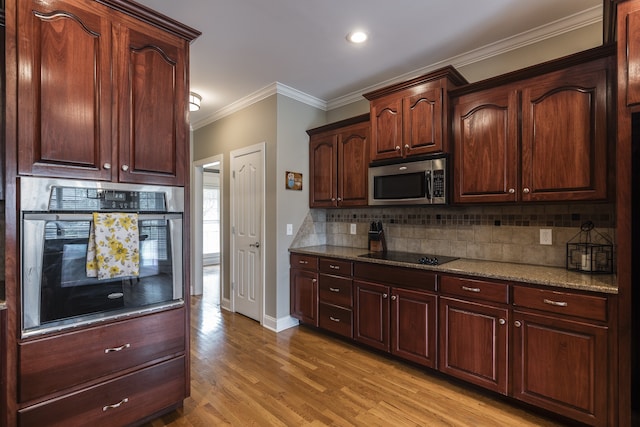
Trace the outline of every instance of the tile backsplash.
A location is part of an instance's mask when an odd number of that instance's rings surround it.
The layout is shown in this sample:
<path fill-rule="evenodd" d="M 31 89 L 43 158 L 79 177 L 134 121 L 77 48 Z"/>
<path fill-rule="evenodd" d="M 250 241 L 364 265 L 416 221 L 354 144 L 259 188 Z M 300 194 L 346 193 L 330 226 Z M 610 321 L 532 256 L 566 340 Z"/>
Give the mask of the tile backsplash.
<path fill-rule="evenodd" d="M 388 249 L 487 260 L 565 267 L 566 243 L 580 233 L 580 226 L 587 221 L 593 221 L 597 231 L 614 242 L 615 234 L 615 208 L 613 204 L 556 204 L 550 205 L 481 206 L 399 207 L 344 209 L 311 209 L 292 243 L 292 247 L 323 245 L 333 245 L 362 248 L 366 251 L 368 230 L 372 221 L 382 221 Z M 552 245 L 540 245 L 540 228 L 552 229 Z M 351 234 L 350 224 L 356 224 L 356 234 Z"/>

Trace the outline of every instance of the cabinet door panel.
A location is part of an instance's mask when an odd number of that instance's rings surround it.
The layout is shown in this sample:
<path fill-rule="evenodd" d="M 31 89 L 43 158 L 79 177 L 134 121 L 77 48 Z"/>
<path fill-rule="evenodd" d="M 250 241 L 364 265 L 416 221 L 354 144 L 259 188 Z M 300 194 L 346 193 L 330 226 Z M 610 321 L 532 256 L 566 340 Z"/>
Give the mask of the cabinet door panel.
<path fill-rule="evenodd" d="M 507 309 L 481 304 L 441 297 L 439 313 L 440 350 L 439 369 L 445 373 L 500 393 L 506 394 L 508 390 L 508 331 L 509 313 Z"/>
<path fill-rule="evenodd" d="M 385 98 L 376 101 L 371 104 L 371 161 L 394 158 L 398 158 L 402 156 L 400 145 L 402 141 L 402 98 L 398 97 L 392 97 L 391 99 Z"/>
<path fill-rule="evenodd" d="M 358 281 L 354 281 L 354 293 L 356 311 L 354 329 L 354 339 L 369 346 L 385 351 L 390 351 L 389 334 L 389 287 L 376 284 Z"/>
<path fill-rule="evenodd" d="M 18 157 L 18 172 L 23 174 L 100 179 L 107 180 L 111 178 L 111 171 L 103 168 L 103 163 L 109 163 L 111 154 L 111 62 L 111 25 L 100 5 L 87 6 L 80 3 L 74 6 L 57 2 L 20 1 L 18 5 L 18 55 L 19 61 L 18 86 L 18 114 L 20 137 Z"/>
<path fill-rule="evenodd" d="M 291 298 L 290 302 L 291 315 L 303 322 L 314 326 L 318 326 L 318 276 L 316 272 L 292 268 L 290 271 Z"/>
<path fill-rule="evenodd" d="M 504 89 L 487 91 L 459 98 L 454 103 L 453 127 L 454 137 L 454 201 L 459 203 L 470 202 L 505 202 L 517 200 L 518 142 L 518 115 L 517 94 L 515 90 Z"/>
<path fill-rule="evenodd" d="M 368 143 L 369 125 L 365 124 L 347 130 L 339 135 L 338 158 L 338 181 L 339 189 L 338 194 L 339 206 L 366 206 L 368 202 L 368 178 L 369 150 Z"/>
<path fill-rule="evenodd" d="M 437 312 L 436 303 L 437 299 L 435 294 L 431 294 L 394 288 L 392 292 L 392 322 L 391 349 L 392 353 L 403 358 L 428 367 L 436 368 L 436 320 Z"/>
<path fill-rule="evenodd" d="M 425 154 L 443 151 L 443 134 L 442 130 L 443 124 L 442 107 L 443 103 L 442 96 L 442 89 L 438 86 L 418 94 L 405 98 L 403 107 L 404 133 L 403 151 L 405 156 Z"/>
<path fill-rule="evenodd" d="M 137 25 L 136 29 L 123 26 L 120 43 L 123 47 L 121 57 L 122 65 L 122 85 L 120 108 L 120 152 L 119 179 L 123 182 L 149 182 L 168 185 L 184 185 L 185 161 L 188 151 L 188 144 L 182 144 L 187 140 L 185 108 L 186 97 L 185 52 L 184 41 L 178 38 L 172 38 L 150 27 Z"/>
<path fill-rule="evenodd" d="M 628 2 L 625 4 L 620 4 L 619 11 L 621 17 L 625 17 L 624 30 L 619 30 L 620 37 L 619 43 L 623 44 L 623 49 L 626 49 L 626 55 L 620 57 L 619 60 L 624 62 L 625 70 L 627 75 L 626 98 L 626 105 L 631 106 L 640 103 L 640 61 L 637 59 L 640 58 L 640 12 L 636 2 Z"/>
<path fill-rule="evenodd" d="M 558 412 L 590 425 L 605 425 L 607 399 L 601 395 L 607 391 L 607 329 L 603 327 L 560 319 L 555 317 L 530 314 L 516 311 L 514 317 L 516 324 L 514 331 L 514 358 L 513 389 L 514 397 L 537 406 Z"/>
<path fill-rule="evenodd" d="M 337 135 L 320 135 L 312 137 L 310 145 L 310 171 L 312 187 L 309 192 L 310 199 L 309 201 L 310 207 L 332 207 L 337 206 Z"/>
<path fill-rule="evenodd" d="M 600 66 L 584 66 L 553 73 L 530 82 L 522 93 L 522 174 L 523 200 L 569 200 L 606 199 L 607 169 L 607 123 L 606 108 L 607 74 L 600 62 Z"/>

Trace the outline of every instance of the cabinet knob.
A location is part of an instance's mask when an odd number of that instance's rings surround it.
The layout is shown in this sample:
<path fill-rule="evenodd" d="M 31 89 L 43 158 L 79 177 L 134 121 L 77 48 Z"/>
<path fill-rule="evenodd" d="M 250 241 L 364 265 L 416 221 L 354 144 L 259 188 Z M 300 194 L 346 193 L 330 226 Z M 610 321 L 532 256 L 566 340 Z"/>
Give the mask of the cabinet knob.
<path fill-rule="evenodd" d="M 523 324 L 519 321 L 515 321 L 514 324 L 516 327 L 521 327 L 522 325 Z"/>
<path fill-rule="evenodd" d="M 331 198 L 331 201 L 336 201 L 336 198 Z"/>
<path fill-rule="evenodd" d="M 317 281 L 318 280 L 314 278 L 313 280 L 312 278 L 312 283 L 316 283 Z"/>
<path fill-rule="evenodd" d="M 129 166 L 125 164 L 124 163 L 121 167 L 122 171 L 126 171 L 125 172 L 129 170 Z"/>
<path fill-rule="evenodd" d="M 391 298 L 391 300 L 395 301 L 397 298 L 397 296 L 396 295 L 392 295 Z"/>
<path fill-rule="evenodd" d="M 111 169 L 111 164 L 109 163 L 104 163 L 103 167 L 106 171 L 107 170 Z"/>
<path fill-rule="evenodd" d="M 342 201 L 342 198 L 340 197 L 337 198 L 338 201 Z"/>
<path fill-rule="evenodd" d="M 401 147 L 400 146 L 396 146 L 395 149 L 396 151 L 400 151 Z"/>
<path fill-rule="evenodd" d="M 501 318 L 499 320 L 499 324 L 502 325 L 504 325 L 506 322 L 506 320 Z"/>
<path fill-rule="evenodd" d="M 513 194 L 515 193 L 515 189 L 513 188 L 509 188 L 508 192 L 509 194 Z"/>
<path fill-rule="evenodd" d="M 404 148 L 407 150 L 411 148 L 410 147 L 409 144 L 405 144 Z"/>
<path fill-rule="evenodd" d="M 528 194 L 530 193 L 530 189 L 526 187 L 523 189 L 523 193 Z"/>
<path fill-rule="evenodd" d="M 334 322 L 339 323 L 341 320 L 338 318 L 337 318 L 330 316 L 329 319 Z"/>
<path fill-rule="evenodd" d="M 388 298 L 388 294 L 387 293 L 383 293 L 383 296 L 382 294 L 383 299 L 384 299 Z"/>

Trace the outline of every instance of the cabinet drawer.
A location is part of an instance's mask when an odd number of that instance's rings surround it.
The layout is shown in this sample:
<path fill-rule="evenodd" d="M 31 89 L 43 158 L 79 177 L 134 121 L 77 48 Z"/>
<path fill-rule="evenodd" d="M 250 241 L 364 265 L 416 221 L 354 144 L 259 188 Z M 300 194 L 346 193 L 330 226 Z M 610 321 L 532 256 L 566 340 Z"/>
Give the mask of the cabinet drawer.
<path fill-rule="evenodd" d="M 185 360 L 183 356 L 178 358 L 147 368 L 88 389 L 47 402 L 20 410 L 18 414 L 18 422 L 20 426 L 57 426 L 88 425 L 103 426 L 129 425 L 149 415 L 171 407 L 185 400 L 186 385 Z"/>
<path fill-rule="evenodd" d="M 323 273 L 344 276 L 352 276 L 352 262 L 343 260 L 330 259 L 324 258 L 320 258 L 319 263 L 319 271 Z"/>
<path fill-rule="evenodd" d="M 290 259 L 290 267 L 295 268 L 311 270 L 316 271 L 318 268 L 318 259 L 316 256 L 300 254 L 291 254 Z"/>
<path fill-rule="evenodd" d="M 24 402 L 58 391 L 87 382 L 164 357 L 174 356 L 185 351 L 185 320 L 184 308 L 149 315 L 103 326 L 90 328 L 58 336 L 44 338 L 19 345 L 19 401 Z"/>
<path fill-rule="evenodd" d="M 321 328 L 349 338 L 353 338 L 352 329 L 352 311 L 348 309 L 338 307 L 321 303 L 319 311 L 319 327 Z"/>
<path fill-rule="evenodd" d="M 320 302 L 337 305 L 350 308 L 352 307 L 352 281 L 350 278 L 338 277 L 324 274 L 320 274 L 319 281 L 319 296 Z"/>
<path fill-rule="evenodd" d="M 522 307 L 573 316 L 600 321 L 607 321 L 607 298 L 605 297 L 586 295 L 567 292 L 516 286 L 513 292 L 515 306 Z"/>
<path fill-rule="evenodd" d="M 354 267 L 354 276 L 358 278 L 372 281 L 376 283 L 382 283 L 394 285 L 405 288 L 413 288 L 423 290 L 436 291 L 436 286 L 437 274 L 431 271 L 370 263 L 356 263 Z"/>
<path fill-rule="evenodd" d="M 509 286 L 507 284 L 473 279 L 448 276 L 442 276 L 440 282 L 440 289 L 442 293 L 468 298 L 499 303 L 508 303 Z"/>

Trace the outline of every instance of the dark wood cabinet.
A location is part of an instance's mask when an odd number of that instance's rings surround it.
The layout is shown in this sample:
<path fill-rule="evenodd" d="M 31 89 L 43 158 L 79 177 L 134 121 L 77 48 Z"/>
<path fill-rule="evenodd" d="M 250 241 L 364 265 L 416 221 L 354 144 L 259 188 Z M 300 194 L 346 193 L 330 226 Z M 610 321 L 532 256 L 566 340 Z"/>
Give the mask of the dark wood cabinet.
<path fill-rule="evenodd" d="M 355 312 L 354 339 L 364 344 L 393 354 L 404 359 L 432 368 L 436 368 L 437 347 L 436 330 L 437 308 L 437 297 L 435 293 L 437 277 L 435 273 L 431 272 L 371 264 L 356 263 L 354 270 L 354 286 Z"/>
<path fill-rule="evenodd" d="M 508 375 L 509 371 L 508 356 L 508 333 L 509 311 L 506 307 L 483 303 L 462 300 L 443 296 L 439 303 L 439 368 L 442 372 L 505 395 L 508 391 Z"/>
<path fill-rule="evenodd" d="M 390 328 L 389 320 L 390 310 L 390 302 L 389 297 L 390 291 L 390 287 L 375 283 L 366 282 L 359 280 L 354 280 L 354 298 L 355 306 L 354 339 L 359 342 L 380 350 L 390 352 L 390 338 L 389 334 Z"/>
<path fill-rule="evenodd" d="M 345 337 L 349 338 L 353 338 L 353 315 L 352 262 L 343 260 L 324 258 L 320 258 L 319 263 L 319 327 Z"/>
<path fill-rule="evenodd" d="M 368 114 L 356 118 L 314 129 L 308 131 L 310 138 L 310 198 L 309 203 L 310 207 L 333 207 L 366 206 L 368 202 L 369 129 Z"/>
<path fill-rule="evenodd" d="M 370 101 L 371 127 L 371 161 L 404 158 L 410 156 L 447 152 L 449 146 L 448 91 L 467 82 L 453 67 L 446 67 L 415 79 L 371 92 L 363 95 Z"/>
<path fill-rule="evenodd" d="M 391 353 L 404 359 L 432 368 L 436 368 L 437 344 L 437 331 L 436 327 L 437 311 L 437 296 L 433 293 L 397 288 L 393 288 L 391 298 Z"/>
<path fill-rule="evenodd" d="M 318 266 L 318 257 L 295 254 L 291 254 L 290 259 L 290 306 L 291 316 L 299 320 L 304 323 L 318 327 L 318 274 L 317 270 Z"/>
<path fill-rule="evenodd" d="M 624 98 L 624 103 L 628 106 L 634 106 L 640 104 L 640 61 L 640 2 L 636 1 L 627 1 L 623 2 L 618 2 L 617 11 L 619 28 L 617 29 L 618 41 L 622 54 L 618 58 L 619 85 L 625 88 Z"/>
<path fill-rule="evenodd" d="M 18 154 L 18 174 L 174 185 L 185 185 L 185 161 L 188 157 L 186 110 L 186 99 L 188 88 L 188 40 L 94 2 L 79 0 L 55 0 L 46 3 L 35 1 L 18 2 L 18 69 L 30 71 L 18 73 L 18 128 L 21 136 Z"/>
<path fill-rule="evenodd" d="M 562 292 L 523 287 L 515 287 L 514 292 L 513 333 L 513 396 L 520 400 L 564 415 L 589 425 L 607 426 L 608 355 L 607 298 L 570 292 Z"/>
<path fill-rule="evenodd" d="M 453 99 L 454 181 L 454 202 L 461 203 L 529 201 L 605 200 L 608 196 L 608 108 L 612 101 L 609 94 L 612 70 L 610 58 L 602 58 L 520 81 L 462 95 Z"/>

